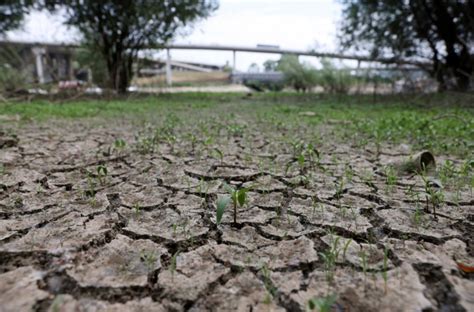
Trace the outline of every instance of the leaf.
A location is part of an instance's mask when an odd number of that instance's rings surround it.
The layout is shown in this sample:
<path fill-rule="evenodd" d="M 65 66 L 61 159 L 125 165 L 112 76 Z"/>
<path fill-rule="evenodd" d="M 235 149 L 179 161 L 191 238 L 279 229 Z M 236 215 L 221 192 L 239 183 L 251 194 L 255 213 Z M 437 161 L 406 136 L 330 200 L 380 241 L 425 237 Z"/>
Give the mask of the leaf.
<path fill-rule="evenodd" d="M 217 201 L 216 218 L 216 223 L 219 224 L 220 224 L 226 207 L 229 203 L 230 201 L 230 197 L 226 196 L 222 196 L 224 197 L 219 197 Z"/>
<path fill-rule="evenodd" d="M 227 183 L 223 183 L 223 189 L 227 192 L 228 192 L 232 194 L 234 192 L 235 192 L 234 188 L 228 184 Z"/>
<path fill-rule="evenodd" d="M 474 271 L 474 266 L 471 266 L 463 264 L 459 262 L 457 262 L 457 265 L 459 269 L 465 273 L 473 273 Z"/>
<path fill-rule="evenodd" d="M 305 158 L 303 154 L 300 154 L 298 158 L 298 162 L 301 167 L 303 167 L 305 162 Z"/>
<path fill-rule="evenodd" d="M 246 189 L 242 189 L 237 192 L 237 197 L 239 205 L 242 206 L 245 204 L 246 200 L 246 194 L 247 190 Z"/>

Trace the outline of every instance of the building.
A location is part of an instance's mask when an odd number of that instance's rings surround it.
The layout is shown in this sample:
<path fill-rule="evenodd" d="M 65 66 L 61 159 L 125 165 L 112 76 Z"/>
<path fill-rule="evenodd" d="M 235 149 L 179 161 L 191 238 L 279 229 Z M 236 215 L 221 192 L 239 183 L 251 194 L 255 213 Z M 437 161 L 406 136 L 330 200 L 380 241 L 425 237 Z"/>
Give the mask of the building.
<path fill-rule="evenodd" d="M 72 62 L 74 57 L 74 52 L 77 47 L 72 45 L 25 42 L 5 41 L 0 40 L 0 65 L 6 66 L 10 66 L 23 73 L 28 81 L 32 83 L 47 83 L 74 79 L 73 66 Z"/>

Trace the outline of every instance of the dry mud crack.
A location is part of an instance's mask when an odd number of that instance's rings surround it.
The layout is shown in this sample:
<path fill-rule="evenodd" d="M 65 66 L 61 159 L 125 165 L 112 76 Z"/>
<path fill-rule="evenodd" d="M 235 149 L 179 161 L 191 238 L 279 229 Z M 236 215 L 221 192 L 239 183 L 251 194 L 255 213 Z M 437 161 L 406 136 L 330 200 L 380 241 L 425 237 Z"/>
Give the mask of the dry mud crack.
<path fill-rule="evenodd" d="M 361 149 L 336 147 L 328 143 L 319 146 L 320 160 L 301 164 L 288 144 L 261 133 L 246 141 L 240 133 L 229 132 L 212 143 L 192 142 L 178 128 L 174 142 L 159 140 L 151 151 L 127 129 L 111 124 L 99 131 L 72 121 L 72 131 L 63 136 L 63 129 L 57 125 L 27 125 L 16 129 L 16 137 L 0 139 L 0 160 L 4 171 L 0 176 L 0 311 L 307 311 L 309 300 L 336 295 L 333 311 L 474 311 L 474 276 L 458 269 L 458 262 L 473 266 L 474 199 L 471 190 L 445 191 L 445 202 L 439 207 L 437 217 L 424 211 L 425 197 L 423 183 L 418 176 L 399 177 L 397 183 L 387 186 L 387 176 L 379 170 L 393 158 L 406 156 L 406 152 L 390 145 L 391 153 L 380 157 Z M 221 224 L 216 224 L 216 199 L 227 194 L 228 186 L 248 189 L 247 202 L 238 208 L 237 224 L 233 224 L 232 206 L 226 208 Z M 110 149 L 118 136 L 129 142 L 125 150 Z"/>

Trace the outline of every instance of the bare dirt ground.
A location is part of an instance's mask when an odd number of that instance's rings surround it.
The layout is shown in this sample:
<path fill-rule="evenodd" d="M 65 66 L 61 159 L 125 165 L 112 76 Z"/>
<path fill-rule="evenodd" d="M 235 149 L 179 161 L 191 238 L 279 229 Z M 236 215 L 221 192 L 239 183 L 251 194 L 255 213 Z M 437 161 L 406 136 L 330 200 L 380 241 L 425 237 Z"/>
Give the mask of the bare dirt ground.
<path fill-rule="evenodd" d="M 390 182 L 383 166 L 403 159 L 412 152 L 406 145 L 383 145 L 379 156 L 371 147 L 361 148 L 335 144 L 330 136 L 315 149 L 304 144 L 292 146 L 274 139 L 275 135 L 251 123 L 243 130 L 236 124 L 222 126 L 212 141 L 194 137 L 175 127 L 173 131 L 163 128 L 150 137 L 145 127 L 129 122 L 87 122 L 74 120 L 29 124 L 17 127 L 15 122 L 10 123 L 0 137 L 0 161 L 3 165 L 0 177 L 0 311 L 304 311 L 312 309 L 325 311 L 474 311 L 474 280 L 472 274 L 459 269 L 458 264 L 473 265 L 474 198 L 471 189 L 444 190 L 444 199 L 437 209 L 437 216 L 425 211 L 427 193 L 426 184 L 419 175 L 405 174 Z M 216 201 L 228 193 L 228 187 L 248 190 L 245 204 L 238 207 L 237 224 L 233 224 L 232 203 L 226 208 L 221 224 L 216 223 Z M 463 159 L 450 158 L 457 164 Z"/>

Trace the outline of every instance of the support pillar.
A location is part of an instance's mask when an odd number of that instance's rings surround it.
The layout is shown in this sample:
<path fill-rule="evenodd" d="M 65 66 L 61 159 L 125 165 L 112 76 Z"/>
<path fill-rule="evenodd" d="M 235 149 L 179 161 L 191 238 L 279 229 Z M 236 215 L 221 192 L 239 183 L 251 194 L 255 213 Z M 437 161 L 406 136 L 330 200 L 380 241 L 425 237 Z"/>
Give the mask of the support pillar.
<path fill-rule="evenodd" d="M 236 52 L 237 51 L 233 50 L 233 64 L 232 69 L 234 73 L 236 70 Z"/>
<path fill-rule="evenodd" d="M 38 80 L 40 84 L 44 84 L 45 82 L 44 72 L 43 61 L 43 56 L 46 52 L 45 48 L 37 47 L 36 47 L 32 49 L 33 54 L 35 55 L 36 65 L 36 71 L 38 78 Z"/>
<path fill-rule="evenodd" d="M 170 49 L 167 49 L 166 69 L 166 83 L 168 87 L 171 87 L 172 85 L 172 75 L 171 62 L 171 58 Z"/>

